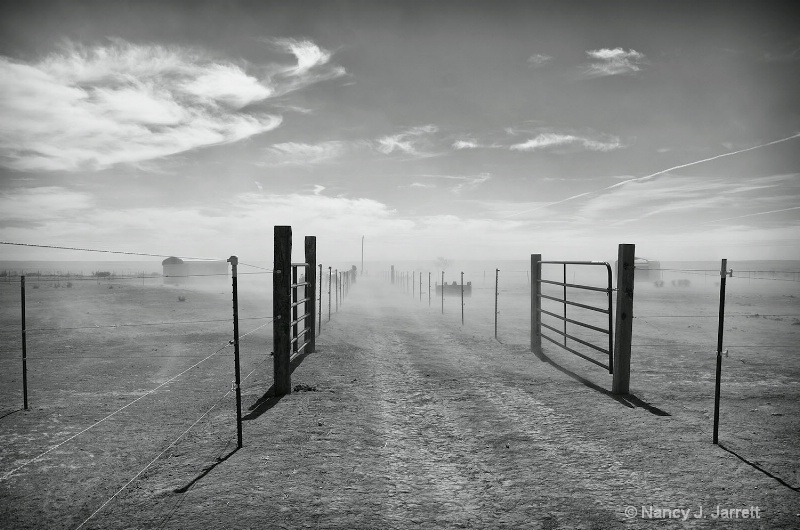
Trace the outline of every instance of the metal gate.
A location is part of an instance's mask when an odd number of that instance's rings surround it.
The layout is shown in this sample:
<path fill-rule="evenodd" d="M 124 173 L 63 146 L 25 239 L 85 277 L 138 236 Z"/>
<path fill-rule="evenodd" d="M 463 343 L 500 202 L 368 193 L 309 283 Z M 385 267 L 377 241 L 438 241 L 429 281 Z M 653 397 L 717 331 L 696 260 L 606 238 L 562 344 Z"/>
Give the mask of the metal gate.
<path fill-rule="evenodd" d="M 563 305 L 563 313 L 559 314 L 541 308 L 541 301 L 536 309 L 541 336 L 562 348 L 586 360 L 607 369 L 609 373 L 613 375 L 613 353 L 614 349 L 613 324 L 612 272 L 609 262 L 585 261 L 539 261 L 540 267 L 536 288 L 538 299 L 547 299 Z M 567 282 L 567 266 L 605 266 L 607 273 L 607 284 L 606 288 Z M 606 293 L 608 303 L 602 307 L 582 303 L 568 299 L 568 288 Z M 600 327 L 568 316 L 568 310 L 569 306 L 606 314 L 608 321 L 607 327 Z M 601 346 L 568 333 L 568 324 L 579 326 L 607 336 L 607 341 Z M 562 281 L 546 280 L 542 278 L 541 265 L 561 265 L 563 272 Z M 607 364 L 576 350 L 569 345 L 568 339 L 576 342 L 606 355 L 608 360 Z M 561 298 L 542 293 L 541 284 L 548 284 L 563 287 Z M 542 321 L 543 314 L 563 322 L 563 329 L 559 329 Z M 557 339 L 543 333 L 545 328 L 559 335 L 563 338 Z"/>

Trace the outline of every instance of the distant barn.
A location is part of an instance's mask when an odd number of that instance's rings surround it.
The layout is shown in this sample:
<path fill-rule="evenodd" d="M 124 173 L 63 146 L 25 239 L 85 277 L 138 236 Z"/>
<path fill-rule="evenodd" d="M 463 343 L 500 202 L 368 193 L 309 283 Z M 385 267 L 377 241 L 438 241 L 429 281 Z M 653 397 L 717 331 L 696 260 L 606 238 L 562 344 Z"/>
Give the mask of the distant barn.
<path fill-rule="evenodd" d="M 444 291 L 446 295 L 456 296 L 460 296 L 462 292 L 462 285 L 454 281 L 450 284 L 444 283 Z M 465 297 L 470 297 L 472 293 L 472 282 L 466 282 L 468 283 L 463 285 L 463 293 Z M 442 292 L 442 285 L 436 283 L 435 288 L 435 292 L 437 296 L 441 296 Z"/>
<path fill-rule="evenodd" d="M 634 266 L 635 266 L 634 279 L 636 282 L 643 281 L 657 281 L 662 279 L 662 273 L 660 261 L 651 260 L 639 257 L 635 257 Z M 619 263 L 615 260 L 614 269 L 616 271 Z"/>
<path fill-rule="evenodd" d="M 222 283 L 228 280 L 229 269 L 227 261 L 186 261 L 176 257 L 170 257 L 162 261 L 164 281 L 164 285 L 207 285 L 217 283 Z"/>

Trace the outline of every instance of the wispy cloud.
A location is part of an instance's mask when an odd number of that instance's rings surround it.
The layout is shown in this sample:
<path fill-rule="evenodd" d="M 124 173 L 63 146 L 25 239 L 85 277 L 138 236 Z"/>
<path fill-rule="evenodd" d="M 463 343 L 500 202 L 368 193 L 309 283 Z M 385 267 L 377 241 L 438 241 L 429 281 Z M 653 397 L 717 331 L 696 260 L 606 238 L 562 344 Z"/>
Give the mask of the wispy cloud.
<path fill-rule="evenodd" d="M 282 39 L 273 39 L 269 41 L 285 52 L 295 56 L 297 64 L 282 68 L 275 76 L 280 79 L 276 84 L 278 93 L 283 94 L 297 90 L 309 85 L 345 76 L 347 72 L 343 67 L 329 64 L 332 56 L 331 52 L 323 49 L 313 42 L 308 40 Z"/>
<path fill-rule="evenodd" d="M 490 173 L 481 173 L 474 176 L 444 175 L 431 174 L 417 175 L 420 177 L 430 179 L 440 179 L 445 181 L 449 181 L 454 184 L 447 187 L 450 192 L 456 194 L 474 190 L 492 178 Z M 428 185 L 420 183 L 415 183 L 410 186 L 417 187 L 426 188 L 435 186 Z"/>
<path fill-rule="evenodd" d="M 436 156 L 432 149 L 432 144 L 431 135 L 437 132 L 439 128 L 434 125 L 425 125 L 410 128 L 398 134 L 381 137 L 377 141 L 377 150 L 383 154 L 387 154 L 397 153 L 414 157 Z"/>
<path fill-rule="evenodd" d="M 264 150 L 265 156 L 260 163 L 267 166 L 306 166 L 317 165 L 332 161 L 343 155 L 348 150 L 348 143 L 341 141 L 328 141 L 314 144 L 290 142 L 275 144 Z"/>
<path fill-rule="evenodd" d="M 116 39 L 105 45 L 91 46 L 69 43 L 59 51 L 37 61 L 28 62 L 0 56 L 0 114 L 4 117 L 0 130 L 0 164 L 18 170 L 59 170 L 68 171 L 102 169 L 120 163 L 138 163 L 210 145 L 233 142 L 274 129 L 282 123 L 282 117 L 257 108 L 257 104 L 319 81 L 343 75 L 342 70 L 327 64 L 331 55 L 310 42 L 284 42 L 285 49 L 295 55 L 296 64 L 276 67 L 273 73 L 239 62 L 227 61 L 193 48 L 135 44 Z"/>
<path fill-rule="evenodd" d="M 632 49 L 626 51 L 622 48 L 617 48 L 612 49 L 604 48 L 594 50 L 590 50 L 586 52 L 592 62 L 585 67 L 585 74 L 589 77 L 600 77 L 616 75 L 631 74 L 641 71 L 646 62 L 645 55 Z"/>
<path fill-rule="evenodd" d="M 472 149 L 476 149 L 482 146 L 474 140 L 468 139 L 464 140 L 456 140 L 452 145 L 453 149 L 457 150 Z"/>
<path fill-rule="evenodd" d="M 538 53 L 530 56 L 527 60 L 528 64 L 533 67 L 538 67 L 543 66 L 547 64 L 553 60 L 553 57 L 545 54 Z"/>
<path fill-rule="evenodd" d="M 659 218 L 674 226 L 703 224 L 708 216 L 715 218 L 727 212 L 740 212 L 744 214 L 730 218 L 744 218 L 793 210 L 800 197 L 800 181 L 797 174 L 785 174 L 759 177 L 721 178 L 701 178 L 686 176 L 672 176 L 668 179 L 641 180 L 630 186 L 608 188 L 605 193 L 595 196 L 576 209 L 578 214 L 589 220 L 616 220 L 618 224 L 628 224 L 647 219 Z M 746 213 L 754 210 L 759 213 Z M 656 226 L 652 220 L 650 226 Z"/>
<path fill-rule="evenodd" d="M 610 151 L 622 148 L 623 145 L 618 137 L 610 136 L 603 138 L 592 138 L 584 136 L 579 136 L 571 134 L 545 133 L 541 133 L 535 137 L 524 142 L 511 145 L 508 149 L 520 151 L 533 151 L 551 148 L 566 147 L 576 147 L 592 151 Z"/>

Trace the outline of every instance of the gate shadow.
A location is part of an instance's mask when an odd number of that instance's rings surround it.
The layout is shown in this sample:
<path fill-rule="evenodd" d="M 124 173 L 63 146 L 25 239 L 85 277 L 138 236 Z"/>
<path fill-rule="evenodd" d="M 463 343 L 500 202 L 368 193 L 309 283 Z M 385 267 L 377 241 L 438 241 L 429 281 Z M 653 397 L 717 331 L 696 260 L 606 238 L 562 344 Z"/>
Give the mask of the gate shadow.
<path fill-rule="evenodd" d="M 249 412 L 241 418 L 244 422 L 256 419 L 279 403 L 284 396 L 276 396 L 274 382 L 263 395 L 254 403 L 248 408 Z M 312 354 L 312 352 L 304 352 L 297 355 L 290 363 L 290 373 L 293 373 L 300 365 L 306 357 Z"/>
<path fill-rule="evenodd" d="M 607 396 L 625 406 L 629 408 L 641 408 L 654 415 L 661 416 L 671 416 L 671 414 L 644 401 L 632 394 L 617 395 L 557 363 L 549 357 L 543 352 L 533 352 L 540 361 L 545 362 L 561 372 L 565 374 L 589 388 Z"/>

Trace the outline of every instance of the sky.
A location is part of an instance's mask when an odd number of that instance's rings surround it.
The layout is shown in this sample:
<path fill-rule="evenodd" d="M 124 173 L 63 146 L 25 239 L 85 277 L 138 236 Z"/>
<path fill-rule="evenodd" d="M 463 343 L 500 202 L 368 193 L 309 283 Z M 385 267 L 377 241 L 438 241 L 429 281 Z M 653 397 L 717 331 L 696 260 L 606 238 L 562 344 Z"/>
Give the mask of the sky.
<path fill-rule="evenodd" d="M 318 262 L 360 260 L 363 236 L 365 260 L 509 260 L 541 253 L 545 259 L 613 260 L 619 243 L 634 243 L 637 255 L 657 260 L 800 259 L 800 19 L 791 2 L 634 2 L 444 1 L 206 2 L 59 1 L 0 2 L 0 241 L 195 257 L 271 261 L 273 225 L 292 225 L 297 250 L 304 235 L 317 235 Z M 0 244 L 0 259 L 88 260 L 86 253 Z"/>

